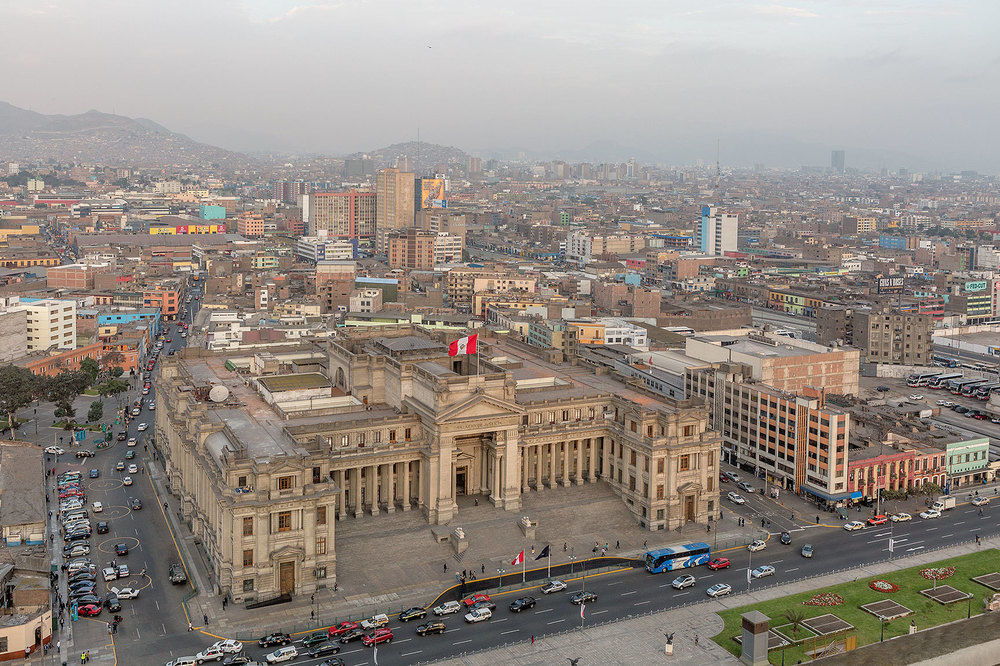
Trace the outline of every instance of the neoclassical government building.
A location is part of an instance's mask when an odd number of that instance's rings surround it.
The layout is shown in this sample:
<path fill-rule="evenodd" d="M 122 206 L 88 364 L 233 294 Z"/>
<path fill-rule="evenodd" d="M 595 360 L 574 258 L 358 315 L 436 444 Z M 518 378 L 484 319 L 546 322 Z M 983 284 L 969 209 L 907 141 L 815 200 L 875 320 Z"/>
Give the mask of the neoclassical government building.
<path fill-rule="evenodd" d="M 157 380 L 156 444 L 164 458 L 170 491 L 179 499 L 182 514 L 208 553 L 218 592 L 229 592 L 236 601 L 306 593 L 335 582 L 335 521 L 402 511 L 421 511 L 431 525 L 461 524 L 456 497 L 476 494 L 502 510 L 517 511 L 526 492 L 558 493 L 559 486 L 599 482 L 609 484 L 642 526 L 650 530 L 672 529 L 689 522 L 704 523 L 720 515 L 718 480 L 720 437 L 708 429 L 708 414 L 699 401 L 670 402 L 591 368 L 549 364 L 514 346 L 483 340 L 480 356 L 449 357 L 443 335 L 407 325 L 362 331 L 342 330 L 328 341 L 241 355 L 193 349 L 163 360 Z"/>

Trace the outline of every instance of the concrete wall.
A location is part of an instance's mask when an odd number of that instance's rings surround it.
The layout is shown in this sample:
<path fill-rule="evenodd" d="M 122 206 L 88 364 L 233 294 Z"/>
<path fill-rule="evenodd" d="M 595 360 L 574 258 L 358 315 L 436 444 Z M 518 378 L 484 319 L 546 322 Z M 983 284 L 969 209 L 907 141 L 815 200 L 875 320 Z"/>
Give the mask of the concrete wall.
<path fill-rule="evenodd" d="M 0 363 L 6 364 L 16 359 L 26 356 L 28 352 L 27 345 L 27 312 L 23 310 L 18 311 L 0 312 L 0 338 L 3 342 L 0 346 Z"/>

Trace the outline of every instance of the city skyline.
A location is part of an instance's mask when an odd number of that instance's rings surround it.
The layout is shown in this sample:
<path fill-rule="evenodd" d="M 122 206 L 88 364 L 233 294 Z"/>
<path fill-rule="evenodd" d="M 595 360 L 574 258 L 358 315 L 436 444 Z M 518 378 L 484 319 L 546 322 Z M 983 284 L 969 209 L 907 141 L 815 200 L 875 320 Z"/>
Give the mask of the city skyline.
<path fill-rule="evenodd" d="M 853 3 L 741 4 L 724 2 L 638 6 L 625 17 L 611 8 L 514 7 L 503 10 L 446 3 L 436 10 L 400 4 L 256 2 L 205 7 L 183 3 L 169 16 L 155 15 L 147 4 L 77 8 L 53 5 L 0 8 L 0 18 L 11 30 L 5 46 L 11 67 L 10 103 L 45 113 L 79 113 L 90 108 L 153 120 L 197 140 L 232 150 L 343 155 L 416 138 L 460 147 L 470 154 L 587 160 L 617 159 L 634 154 L 642 161 L 678 164 L 714 161 L 717 139 L 723 164 L 789 167 L 827 164 L 831 149 L 846 149 L 849 167 L 998 169 L 988 123 L 996 113 L 997 48 L 988 41 L 987 26 L 996 24 L 996 8 L 984 3 Z M 62 55 L 71 56 L 89 76 L 66 78 Z M 342 91 L 361 89 L 367 94 L 344 105 Z M 158 31 L 134 30 L 156 18 Z M 64 81 L 58 88 L 36 85 L 45 79 Z M 468 112 L 455 112 L 457 98 Z"/>

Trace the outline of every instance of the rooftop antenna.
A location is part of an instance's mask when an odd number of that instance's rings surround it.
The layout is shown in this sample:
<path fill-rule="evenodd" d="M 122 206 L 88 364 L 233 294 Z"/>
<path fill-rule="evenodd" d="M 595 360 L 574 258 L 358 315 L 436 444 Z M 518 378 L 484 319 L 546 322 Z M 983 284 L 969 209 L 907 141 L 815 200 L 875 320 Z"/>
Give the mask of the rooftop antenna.
<path fill-rule="evenodd" d="M 720 152 L 721 140 L 717 136 L 717 144 L 716 167 L 716 190 L 719 190 L 721 172 L 720 167 Z M 718 191 L 716 196 L 718 199 Z"/>
<path fill-rule="evenodd" d="M 414 165 L 414 170 L 419 172 L 420 166 L 419 168 L 420 158 L 420 149 L 421 145 L 420 140 L 420 131 L 418 125 L 417 130 L 417 154 L 416 159 Z"/>

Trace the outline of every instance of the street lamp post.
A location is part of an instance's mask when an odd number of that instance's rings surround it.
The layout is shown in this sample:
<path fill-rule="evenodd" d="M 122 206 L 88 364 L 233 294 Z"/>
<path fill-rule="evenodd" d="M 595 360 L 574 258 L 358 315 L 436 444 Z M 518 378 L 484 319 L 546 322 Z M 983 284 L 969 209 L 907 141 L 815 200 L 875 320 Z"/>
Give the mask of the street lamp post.
<path fill-rule="evenodd" d="M 498 568 L 497 570 L 499 575 L 499 589 L 502 590 L 503 576 L 506 571 L 502 568 Z"/>

